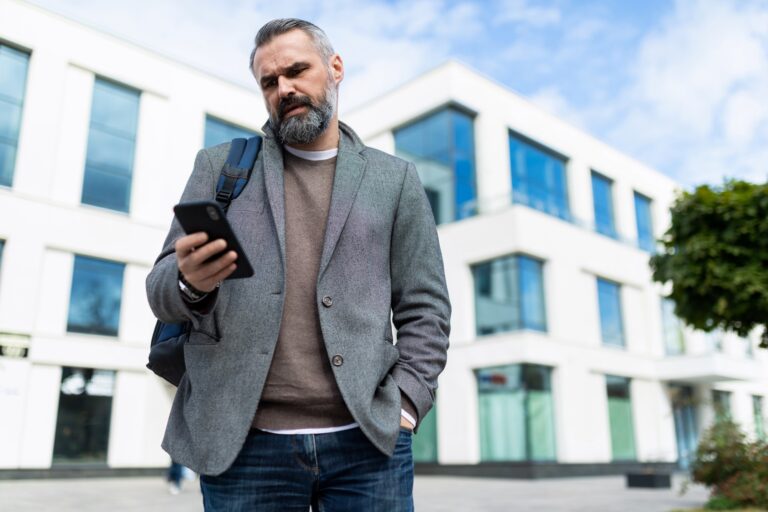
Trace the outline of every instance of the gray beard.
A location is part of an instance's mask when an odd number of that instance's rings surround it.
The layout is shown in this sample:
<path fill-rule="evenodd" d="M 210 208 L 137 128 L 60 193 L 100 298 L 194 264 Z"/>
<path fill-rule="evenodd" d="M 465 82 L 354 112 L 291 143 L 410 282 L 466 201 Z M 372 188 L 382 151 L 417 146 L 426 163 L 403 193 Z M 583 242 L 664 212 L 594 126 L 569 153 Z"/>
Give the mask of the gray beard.
<path fill-rule="evenodd" d="M 307 112 L 302 115 L 295 115 L 283 120 L 275 119 L 271 117 L 270 121 L 280 140 L 283 145 L 303 145 L 311 143 L 319 137 L 328 127 L 335 111 L 337 102 L 337 93 L 333 84 L 329 83 L 326 88 L 324 96 L 321 100 L 319 105 L 307 105 Z"/>

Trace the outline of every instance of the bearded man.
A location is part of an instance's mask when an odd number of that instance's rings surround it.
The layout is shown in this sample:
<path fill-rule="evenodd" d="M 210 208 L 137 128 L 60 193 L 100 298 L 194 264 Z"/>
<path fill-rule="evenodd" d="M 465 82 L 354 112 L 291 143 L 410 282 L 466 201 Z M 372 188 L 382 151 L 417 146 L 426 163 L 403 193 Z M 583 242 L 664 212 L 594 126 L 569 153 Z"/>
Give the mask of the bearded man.
<path fill-rule="evenodd" d="M 186 372 L 178 387 L 162 446 L 176 461 L 199 472 L 205 510 L 314 511 L 413 511 L 411 434 L 433 405 L 438 376 L 446 364 L 450 308 L 434 217 L 413 164 L 365 146 L 351 128 L 338 120 L 338 93 L 345 67 L 322 29 L 299 19 L 276 19 L 262 26 L 257 35 L 249 65 L 261 89 L 269 115 L 261 151 L 246 187 L 229 209 L 228 217 L 256 273 L 252 278 L 224 281 L 237 268 L 236 252 L 230 251 L 208 262 L 226 246 L 224 240 L 209 240 L 204 232 L 185 235 L 175 220 L 159 259 L 147 279 L 148 300 L 157 317 L 166 322 L 190 321 L 194 325 L 185 349 Z M 230 144 L 200 150 L 181 201 L 210 200 Z M 397 329 L 397 344 L 393 342 L 392 324 Z"/>

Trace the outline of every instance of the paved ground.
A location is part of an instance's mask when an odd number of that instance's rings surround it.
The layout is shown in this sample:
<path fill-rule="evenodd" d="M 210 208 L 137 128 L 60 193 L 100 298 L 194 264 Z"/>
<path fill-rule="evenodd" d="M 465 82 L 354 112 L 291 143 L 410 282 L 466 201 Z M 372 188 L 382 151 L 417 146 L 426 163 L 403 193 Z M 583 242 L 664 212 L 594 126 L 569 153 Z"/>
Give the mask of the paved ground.
<path fill-rule="evenodd" d="M 554 512 L 668 512 L 673 509 L 701 506 L 706 498 L 706 491 L 700 487 L 691 488 L 683 497 L 678 495 L 682 479 L 676 479 L 673 490 L 632 490 L 624 488 L 624 478 L 616 477 L 541 480 L 531 481 L 422 476 L 416 478 L 415 499 L 417 512 L 526 512 L 531 511 Z M 101 512 L 107 510 L 111 512 L 135 511 L 150 512 L 202 512 L 202 507 L 197 481 L 187 481 L 181 495 L 171 496 L 162 479 L 139 477 L 80 480 L 30 480 L 0 481 L 0 511 L 5 512 Z"/>

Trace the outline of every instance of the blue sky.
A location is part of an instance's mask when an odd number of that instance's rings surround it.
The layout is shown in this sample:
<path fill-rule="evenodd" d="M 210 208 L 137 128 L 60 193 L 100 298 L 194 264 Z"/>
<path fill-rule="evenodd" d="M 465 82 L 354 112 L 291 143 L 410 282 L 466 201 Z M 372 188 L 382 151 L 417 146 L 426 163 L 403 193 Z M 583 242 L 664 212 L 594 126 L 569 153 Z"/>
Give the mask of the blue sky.
<path fill-rule="evenodd" d="M 246 66 L 253 36 L 262 23 L 274 17 L 298 16 L 312 21 L 323 27 L 346 62 L 347 75 L 342 88 L 341 109 L 351 108 L 453 57 L 532 100 L 538 105 L 688 186 L 703 183 L 721 183 L 725 176 L 764 182 L 768 177 L 768 0 L 494 0 L 478 1 L 294 0 L 281 2 L 245 0 L 36 0 L 32 2 L 131 40 L 256 90 Z"/>

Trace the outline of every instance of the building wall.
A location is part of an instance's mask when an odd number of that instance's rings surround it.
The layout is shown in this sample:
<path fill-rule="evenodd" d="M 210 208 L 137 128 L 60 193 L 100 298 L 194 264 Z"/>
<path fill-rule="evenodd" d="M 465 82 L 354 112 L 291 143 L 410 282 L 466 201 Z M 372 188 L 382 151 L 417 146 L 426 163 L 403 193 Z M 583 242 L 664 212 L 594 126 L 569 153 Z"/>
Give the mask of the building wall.
<path fill-rule="evenodd" d="M 29 4 L 14 0 L 0 0 L 0 42 L 26 50 L 30 55 L 22 121 L 12 188 L 0 187 L 0 239 L 5 241 L 0 270 L 0 332 L 28 335 L 28 356 L 24 359 L 0 358 L 0 400 L 4 411 L 0 441 L 0 468 L 47 468 L 51 466 L 62 366 L 116 370 L 107 463 L 111 467 L 161 467 L 169 461 L 159 446 L 174 390 L 145 369 L 154 318 L 146 303 L 144 280 L 160 249 L 172 217 L 171 206 L 177 202 L 203 139 L 206 113 L 255 130 L 266 115 L 260 95 L 171 60 L 117 38 L 83 26 Z M 129 214 L 81 204 L 81 199 L 94 79 L 98 76 L 141 91 L 132 180 Z M 67 332 L 67 319 L 75 254 L 125 263 L 118 337 L 108 337 Z"/>
<path fill-rule="evenodd" d="M 752 359 L 745 354 L 745 340 L 727 335 L 721 351 L 712 351 L 710 336 L 686 330 L 687 354 L 676 358 L 665 356 L 660 302 L 664 289 L 651 281 L 647 252 L 638 249 L 633 193 L 638 192 L 652 199 L 652 221 L 655 238 L 661 238 L 669 222 L 668 208 L 678 187 L 672 180 L 547 113 L 517 95 L 457 63 L 447 63 L 347 114 L 346 119 L 370 144 L 390 153 L 396 150 L 392 130 L 453 104 L 474 113 L 475 158 L 479 216 L 440 226 L 439 231 L 453 311 L 450 356 L 437 393 L 439 463 L 472 464 L 480 461 L 475 369 L 517 363 L 533 363 L 552 367 L 558 463 L 612 462 L 605 379 L 606 374 L 631 378 L 632 409 L 637 460 L 674 462 L 678 458 L 672 409 L 667 384 L 680 381 L 698 387 L 699 431 L 712 422 L 710 391 L 714 388 L 732 391 L 732 416 L 749 431 L 754 423 L 750 395 L 766 394 L 766 354 L 759 350 Z M 517 252 L 545 260 L 544 278 L 548 332 L 521 331 L 478 337 L 475 328 L 472 264 Z M 574 221 L 569 223 L 512 201 L 508 140 L 511 130 L 567 157 L 568 196 Z M 626 348 L 605 347 L 601 342 L 596 276 L 620 283 Z M 595 232 L 590 172 L 594 170 L 613 180 L 613 202 L 618 241 Z M 679 367 L 661 372 L 659 362 L 671 362 Z M 705 364 L 724 368 L 733 365 L 730 370 L 704 371 Z M 714 359 L 704 364 L 708 354 Z"/>
<path fill-rule="evenodd" d="M 481 461 L 476 369 L 527 362 L 552 367 L 557 463 L 609 463 L 612 459 L 605 374 L 631 377 L 632 412 L 638 461 L 676 461 L 677 449 L 668 382 L 690 383 L 703 398 L 714 388 L 732 391 L 733 416 L 748 428 L 753 426 L 750 394 L 766 395 L 768 358 L 760 351 L 752 358 L 745 354 L 743 340 L 726 336 L 721 351 L 713 351 L 710 337 L 686 331 L 688 354 L 675 358 L 665 357 L 660 300 L 663 289 L 651 283 L 647 252 L 637 249 L 633 190 L 652 198 L 654 236 L 663 235 L 676 185 L 673 181 L 532 105 L 527 100 L 459 64 L 449 62 L 343 116 L 371 146 L 395 153 L 394 130 L 451 103 L 473 112 L 479 216 L 439 226 L 453 315 L 450 353 L 438 395 L 437 460 L 442 464 L 473 464 Z M 129 43 L 80 25 L 18 0 L 0 0 L 0 40 L 31 52 L 13 188 L 0 187 L 0 239 L 6 241 L 0 265 L 0 332 L 24 335 L 29 350 L 26 358 L 0 357 L 0 410 L 7 411 L 0 425 L 0 469 L 51 467 L 62 366 L 116 370 L 107 463 L 111 467 L 159 467 L 169 462 L 159 446 L 174 390 L 144 369 L 153 320 L 145 299 L 144 280 L 161 246 L 177 200 L 203 140 L 206 113 L 253 130 L 267 117 L 257 88 L 243 89 Z M 130 210 L 128 215 L 80 203 L 88 138 L 92 92 L 96 76 L 113 80 L 141 91 Z M 519 331 L 477 337 L 472 264 L 519 252 L 543 259 L 547 332 Z M 568 194 L 573 223 L 512 202 L 508 137 L 511 129 L 567 157 Z M 75 254 L 125 262 L 119 332 L 117 338 L 66 332 Z M 601 344 L 596 275 L 620 283 L 626 348 L 618 349 Z M 590 180 L 591 169 L 612 179 L 618 241 L 595 233 Z M 701 428 L 713 420 L 705 399 L 698 410 Z"/>

